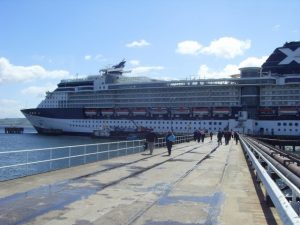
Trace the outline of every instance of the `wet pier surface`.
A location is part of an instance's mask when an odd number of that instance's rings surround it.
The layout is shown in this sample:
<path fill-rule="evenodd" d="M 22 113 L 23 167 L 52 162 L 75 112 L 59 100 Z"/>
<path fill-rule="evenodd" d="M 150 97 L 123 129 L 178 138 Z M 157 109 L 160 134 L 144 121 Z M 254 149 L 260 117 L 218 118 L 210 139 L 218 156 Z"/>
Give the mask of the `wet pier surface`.
<path fill-rule="evenodd" d="M 240 146 L 232 142 L 228 145 L 217 146 L 216 140 L 205 140 L 204 143 L 189 142 L 175 145 L 171 156 L 167 156 L 166 149 L 161 148 L 155 149 L 153 155 L 149 155 L 147 151 L 142 153 L 117 158 L 81 166 L 0 183 L 0 224 L 73 224 L 77 225 L 104 224 L 114 225 L 121 224 L 173 225 L 189 225 L 202 224 L 206 225 L 227 224 L 258 224 L 282 224 L 274 208 L 268 208 L 263 199 L 263 191 L 259 185 L 255 183 Z"/>

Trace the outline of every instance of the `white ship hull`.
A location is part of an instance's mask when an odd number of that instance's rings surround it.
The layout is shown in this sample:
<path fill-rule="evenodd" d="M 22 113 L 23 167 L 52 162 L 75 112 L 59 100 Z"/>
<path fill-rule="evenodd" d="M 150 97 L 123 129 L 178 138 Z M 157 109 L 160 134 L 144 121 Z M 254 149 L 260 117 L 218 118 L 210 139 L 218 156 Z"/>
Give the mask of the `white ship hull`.
<path fill-rule="evenodd" d="M 30 115 L 26 114 L 25 116 L 38 131 L 43 131 L 56 133 L 77 134 L 82 134 L 91 135 L 96 130 L 98 130 L 105 126 L 113 130 L 115 127 L 126 128 L 136 128 L 136 126 L 141 126 L 153 129 L 156 133 L 165 133 L 170 130 L 176 133 L 192 133 L 197 129 L 202 129 L 214 132 L 227 129 L 241 132 L 247 134 L 282 135 L 286 135 L 287 130 L 290 136 L 299 136 L 300 132 L 300 124 L 299 120 L 255 120 L 249 119 L 242 122 L 233 119 L 225 120 L 163 120 L 145 119 L 141 120 L 119 119 L 69 119 L 47 118 L 34 115 Z"/>

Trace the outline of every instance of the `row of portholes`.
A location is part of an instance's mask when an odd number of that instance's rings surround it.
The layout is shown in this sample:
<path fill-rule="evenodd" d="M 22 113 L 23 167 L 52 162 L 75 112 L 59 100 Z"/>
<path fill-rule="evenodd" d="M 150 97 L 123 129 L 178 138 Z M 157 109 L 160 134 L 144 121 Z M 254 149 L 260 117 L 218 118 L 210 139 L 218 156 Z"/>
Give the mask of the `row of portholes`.
<path fill-rule="evenodd" d="M 171 123 L 176 125 L 179 124 L 185 125 L 187 126 L 192 124 L 190 122 L 186 122 L 168 121 L 145 121 L 145 124 L 171 124 Z M 76 120 L 71 122 L 76 123 L 95 123 L 99 124 L 104 123 L 104 124 L 108 122 L 103 121 L 87 120 Z M 207 122 L 209 123 L 203 122 L 193 122 L 193 125 L 202 125 L 200 124 L 207 125 L 205 124 L 212 125 L 222 125 L 222 122 Z M 131 124 L 134 122 L 130 121 L 110 121 L 107 123 L 112 124 Z"/>
<path fill-rule="evenodd" d="M 298 123 L 297 122 L 293 124 L 292 122 L 286 123 L 287 122 L 280 123 L 282 122 L 278 122 L 277 125 L 278 126 L 282 126 L 280 125 L 284 126 L 288 126 L 286 125 L 290 126 L 294 126 L 298 127 Z M 258 122 L 255 122 L 255 126 L 258 126 Z"/>
<path fill-rule="evenodd" d="M 70 127 L 87 128 L 99 128 L 99 125 L 81 124 L 70 124 Z M 178 127 L 174 126 L 173 129 L 178 130 L 187 130 L 192 131 L 198 129 L 202 130 L 201 129 L 201 127 L 198 128 L 194 127 Z M 162 129 L 164 130 L 172 128 L 169 126 L 165 127 L 162 127 L 158 126 L 160 127 L 152 127 L 150 128 L 158 129 Z M 219 127 L 210 128 L 212 127 L 208 128 L 207 130 L 211 131 L 216 131 L 222 129 Z M 119 126 L 117 127 L 124 128 L 128 128 L 125 126 Z M 203 129 L 205 129 L 206 130 L 205 126 Z"/>
<path fill-rule="evenodd" d="M 279 127 L 277 130 L 277 131 L 281 132 L 279 131 L 284 131 L 284 132 L 288 131 L 292 132 L 294 130 L 292 129 L 288 129 L 290 130 L 286 129 L 281 130 Z M 294 129 L 295 132 L 298 132 L 298 129 Z M 266 129 L 267 133 L 269 130 L 267 127 Z M 273 130 L 272 128 L 271 132 Z"/>
<path fill-rule="evenodd" d="M 283 126 L 287 126 L 287 123 L 283 122 L 282 124 Z M 279 122 L 276 124 L 279 126 L 281 126 L 281 123 Z M 289 123 L 289 126 L 293 126 L 293 123 Z M 298 123 L 295 123 L 294 126 L 298 126 Z"/>

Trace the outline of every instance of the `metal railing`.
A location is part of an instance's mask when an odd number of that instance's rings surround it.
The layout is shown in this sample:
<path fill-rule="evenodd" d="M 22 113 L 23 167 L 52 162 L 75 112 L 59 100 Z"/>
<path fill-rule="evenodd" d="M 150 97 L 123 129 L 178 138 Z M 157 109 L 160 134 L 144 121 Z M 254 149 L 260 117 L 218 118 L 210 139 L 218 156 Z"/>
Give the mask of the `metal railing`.
<path fill-rule="evenodd" d="M 94 162 L 141 152 L 145 150 L 145 140 L 131 140 L 129 141 L 110 142 L 104 143 L 70 146 L 25 150 L 12 151 L 0 152 L 0 181 L 3 181 L 36 174 L 72 167 Z M 192 136 L 188 135 L 189 136 L 178 136 L 175 143 L 176 144 L 191 140 Z M 165 146 L 165 138 L 159 138 L 155 144 L 156 148 Z"/>
<path fill-rule="evenodd" d="M 300 194 L 299 188 L 298 188 L 277 169 L 261 152 L 258 147 L 253 145 L 244 137 L 240 134 L 240 140 L 243 148 L 246 154 L 251 162 L 251 166 L 255 169 L 258 181 L 261 181 L 265 188 L 267 193 L 266 193 L 271 199 L 278 212 L 280 217 L 284 224 L 300 224 L 299 211 L 299 203 L 297 199 L 299 200 Z M 272 173 L 276 173 L 283 183 L 291 189 L 292 193 L 292 200 L 288 201 L 286 197 L 270 175 Z M 261 164 L 263 161 L 266 165 L 265 169 Z"/>

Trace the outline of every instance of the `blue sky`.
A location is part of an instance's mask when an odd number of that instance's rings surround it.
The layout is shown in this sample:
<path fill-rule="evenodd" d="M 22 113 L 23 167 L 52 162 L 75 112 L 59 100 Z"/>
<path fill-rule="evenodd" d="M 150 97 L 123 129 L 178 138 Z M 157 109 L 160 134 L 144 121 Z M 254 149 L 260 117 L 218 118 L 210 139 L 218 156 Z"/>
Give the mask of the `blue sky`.
<path fill-rule="evenodd" d="M 83 1 L 75 0 L 0 0 L 0 118 L 23 117 L 19 111 L 22 108 L 35 108 L 43 98 L 45 91 L 54 89 L 56 85 L 61 79 L 84 76 L 98 73 L 99 69 L 116 63 L 124 58 L 128 61 L 126 68 L 132 70 L 131 76 L 146 76 L 163 79 L 210 78 L 227 77 L 231 74 L 238 73 L 238 68 L 242 66 L 260 66 L 276 47 L 283 45 L 287 41 L 295 41 L 300 39 L 300 0 L 255 0 L 249 1 L 227 0 L 206 0 L 87 0 Z"/>

